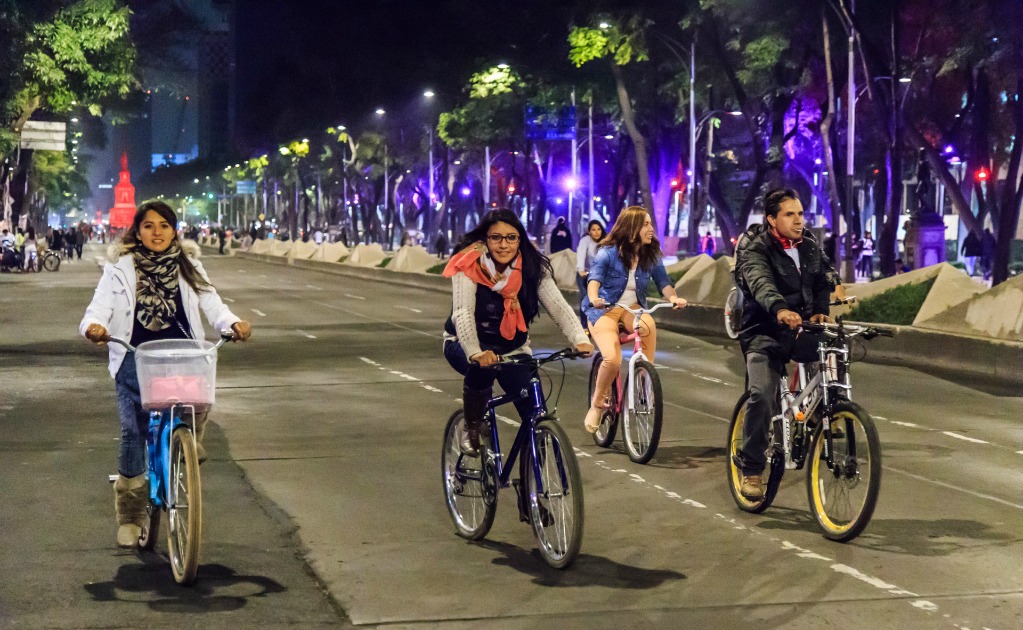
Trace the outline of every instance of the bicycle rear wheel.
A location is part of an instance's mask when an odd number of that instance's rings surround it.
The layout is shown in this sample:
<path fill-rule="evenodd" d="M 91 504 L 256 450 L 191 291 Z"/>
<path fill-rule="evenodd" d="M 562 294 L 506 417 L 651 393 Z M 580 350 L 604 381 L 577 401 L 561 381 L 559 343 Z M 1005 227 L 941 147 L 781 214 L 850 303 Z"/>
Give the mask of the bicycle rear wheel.
<path fill-rule="evenodd" d="M 496 475 L 488 461 L 486 447 L 482 446 L 478 456 L 469 456 L 464 454 L 461 447 L 464 428 L 464 413 L 460 408 L 449 419 L 446 426 L 442 452 L 442 479 L 446 506 L 456 528 L 456 534 L 470 540 L 479 540 L 485 537 L 492 526 L 496 511 L 497 495 Z"/>
<path fill-rule="evenodd" d="M 600 423 L 597 430 L 593 435 L 593 439 L 596 445 L 605 448 L 609 447 L 613 443 L 619 422 L 618 405 L 618 377 L 612 384 L 609 409 L 602 414 Z M 595 390 L 597 374 L 603 358 L 599 352 L 594 355 L 590 373 L 588 395 L 588 400 L 591 404 Z"/>
<path fill-rule="evenodd" d="M 653 365 L 647 361 L 639 360 L 635 364 L 632 386 L 634 407 L 630 410 L 627 404 L 623 414 L 623 433 L 627 452 L 633 463 L 646 464 L 655 454 L 659 441 L 663 418 L 663 404 L 659 377 Z"/>
<path fill-rule="evenodd" d="M 524 482 L 527 495 L 530 521 L 538 543 L 539 552 L 547 564 L 556 569 L 565 569 L 575 560 L 581 545 L 584 520 L 584 507 L 582 482 L 577 460 L 572 446 L 564 429 L 555 420 L 547 418 L 537 423 L 533 435 L 536 453 L 536 462 L 532 458 L 532 453 L 526 448 L 521 456 L 526 460 L 523 466 L 525 477 Z"/>
<path fill-rule="evenodd" d="M 171 438 L 170 457 L 170 481 L 168 489 L 168 550 L 174 576 L 177 584 L 188 585 L 194 582 L 198 568 L 201 543 L 202 515 L 201 485 L 198 460 L 192 431 L 185 427 L 179 427 L 173 431 Z"/>
<path fill-rule="evenodd" d="M 60 266 L 60 259 L 57 255 L 52 253 L 49 253 L 43 257 L 43 267 L 48 271 L 52 272 L 58 270 Z"/>
<path fill-rule="evenodd" d="M 823 430 L 817 430 L 810 455 L 807 477 L 807 489 L 809 504 L 819 525 L 828 539 L 840 542 L 852 540 L 863 531 L 871 519 L 879 493 L 882 469 L 880 441 L 872 418 L 859 406 L 851 402 L 843 402 L 836 405 L 830 423 L 830 432 L 833 464 L 830 470 L 825 455 L 827 436 Z"/>
<path fill-rule="evenodd" d="M 726 470 L 729 490 L 735 503 L 741 510 L 755 514 L 763 512 L 771 505 L 778 491 L 784 472 L 784 457 L 777 453 L 773 424 L 770 429 L 767 453 L 767 466 L 763 473 L 765 489 L 765 498 L 757 502 L 746 498 L 740 492 L 742 473 L 738 465 L 738 457 L 742 447 L 749 393 L 747 392 L 741 396 L 734 409 L 728 431 L 728 443 L 726 461 Z"/>

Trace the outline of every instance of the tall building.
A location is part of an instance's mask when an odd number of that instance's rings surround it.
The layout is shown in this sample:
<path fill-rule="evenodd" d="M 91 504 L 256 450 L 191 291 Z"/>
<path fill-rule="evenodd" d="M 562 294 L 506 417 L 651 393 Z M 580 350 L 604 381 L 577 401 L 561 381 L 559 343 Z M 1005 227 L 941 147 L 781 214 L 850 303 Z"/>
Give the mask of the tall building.
<path fill-rule="evenodd" d="M 200 46 L 198 61 L 198 125 L 199 157 L 215 159 L 229 156 L 234 146 L 235 134 L 235 51 L 234 20 L 235 4 L 233 0 L 211 0 L 207 8 L 207 31 Z"/>

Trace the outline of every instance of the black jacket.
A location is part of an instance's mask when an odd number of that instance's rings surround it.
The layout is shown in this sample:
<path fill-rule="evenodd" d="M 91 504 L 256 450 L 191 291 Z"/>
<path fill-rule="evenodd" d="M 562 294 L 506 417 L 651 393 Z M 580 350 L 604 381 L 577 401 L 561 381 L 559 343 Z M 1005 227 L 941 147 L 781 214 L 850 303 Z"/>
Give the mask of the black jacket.
<path fill-rule="evenodd" d="M 777 239 L 762 225 L 752 226 L 741 236 L 736 248 L 735 280 L 744 297 L 740 339 L 744 351 L 766 351 L 791 337 L 791 332 L 777 323 L 777 313 L 784 309 L 792 310 L 805 319 L 817 314 L 829 314 L 830 294 L 840 278 L 814 236 L 807 231 L 797 248 L 800 261 L 799 269 Z"/>

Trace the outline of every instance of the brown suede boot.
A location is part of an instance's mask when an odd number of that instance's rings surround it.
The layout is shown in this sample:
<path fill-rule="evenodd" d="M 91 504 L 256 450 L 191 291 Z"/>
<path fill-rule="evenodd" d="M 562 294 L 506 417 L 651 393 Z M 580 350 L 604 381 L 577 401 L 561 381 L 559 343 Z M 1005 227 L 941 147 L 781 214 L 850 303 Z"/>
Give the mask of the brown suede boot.
<path fill-rule="evenodd" d="M 137 547 L 142 528 L 146 523 L 147 516 L 146 509 L 149 498 L 149 486 L 146 473 L 130 478 L 119 475 L 114 485 L 116 518 L 118 523 L 117 540 L 118 547 L 131 548 Z"/>
<path fill-rule="evenodd" d="M 492 389 L 478 390 L 463 386 L 463 404 L 465 431 L 462 447 L 463 453 L 470 455 L 476 455 L 480 447 L 480 434 L 483 423 L 485 408 L 492 395 Z"/>

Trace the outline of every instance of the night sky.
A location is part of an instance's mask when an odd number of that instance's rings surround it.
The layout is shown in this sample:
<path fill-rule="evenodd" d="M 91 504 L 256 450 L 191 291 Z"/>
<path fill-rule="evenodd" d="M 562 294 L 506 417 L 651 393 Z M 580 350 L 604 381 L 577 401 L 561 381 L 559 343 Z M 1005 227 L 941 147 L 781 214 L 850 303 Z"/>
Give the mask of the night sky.
<path fill-rule="evenodd" d="M 238 60 L 238 123 L 241 140 L 251 148 L 272 146 L 275 142 L 339 122 L 357 129 L 379 105 L 398 112 L 430 87 L 440 95 L 442 107 L 458 97 L 470 74 L 488 64 L 504 62 L 525 67 L 555 62 L 568 69 L 566 36 L 573 17 L 583 12 L 578 6 L 593 3 L 562 0 L 440 0 L 405 0 L 319 1 L 239 0 L 237 24 Z"/>

